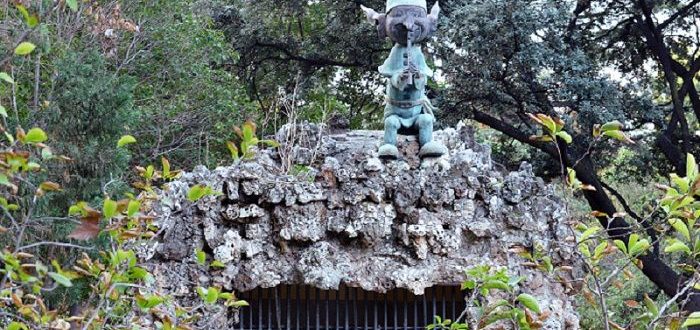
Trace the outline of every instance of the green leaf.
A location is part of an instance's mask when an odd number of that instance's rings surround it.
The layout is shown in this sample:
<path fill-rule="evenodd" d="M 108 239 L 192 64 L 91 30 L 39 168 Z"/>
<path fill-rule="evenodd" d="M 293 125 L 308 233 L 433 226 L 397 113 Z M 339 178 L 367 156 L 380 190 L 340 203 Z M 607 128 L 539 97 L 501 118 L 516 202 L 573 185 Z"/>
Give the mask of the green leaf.
<path fill-rule="evenodd" d="M 47 135 L 42 129 L 38 128 L 32 128 L 27 132 L 25 137 L 24 140 L 26 143 L 40 143 L 44 142 L 48 139 Z"/>
<path fill-rule="evenodd" d="M 599 246 L 598 244 L 594 250 L 593 257 L 595 259 L 600 259 L 607 248 L 608 247 L 608 243 L 607 241 L 604 241 L 599 244 Z"/>
<path fill-rule="evenodd" d="M 541 310 L 538 303 L 536 298 L 534 296 L 527 294 L 523 293 L 523 294 L 518 295 L 517 300 L 530 310 L 540 315 L 541 311 Z"/>
<path fill-rule="evenodd" d="M 0 72 L 0 80 L 2 80 L 8 83 L 13 84 L 14 84 L 14 80 L 12 79 L 10 75 L 9 75 L 5 72 Z"/>
<path fill-rule="evenodd" d="M 36 14 L 32 15 L 29 12 L 23 5 L 16 5 L 16 7 L 20 12 L 22 15 L 27 25 L 31 28 L 35 27 L 39 22 L 39 20 Z"/>
<path fill-rule="evenodd" d="M 473 290 L 476 286 L 476 282 L 472 280 L 466 280 L 468 281 L 464 281 L 461 286 L 461 290 Z"/>
<path fill-rule="evenodd" d="M 74 12 L 76 12 L 78 9 L 78 4 L 77 0 L 66 0 L 66 3 L 70 9 Z"/>
<path fill-rule="evenodd" d="M 106 220 L 113 218 L 117 213 L 117 206 L 118 208 L 117 202 L 114 201 L 108 198 L 104 200 L 103 209 L 103 215 Z"/>
<path fill-rule="evenodd" d="M 629 254 L 633 256 L 637 255 L 645 251 L 650 247 L 650 242 L 646 239 L 641 239 L 633 245 L 630 245 Z"/>
<path fill-rule="evenodd" d="M 582 233 L 582 234 L 579 240 L 582 242 L 586 240 L 599 231 L 600 231 L 601 228 L 599 227 L 591 227 Z"/>
<path fill-rule="evenodd" d="M 239 150 L 238 148 L 233 142 L 229 141 L 226 144 L 227 147 L 230 152 L 231 156 L 234 160 L 238 160 L 240 156 L 239 155 Z"/>
<path fill-rule="evenodd" d="M 622 240 L 614 240 L 613 242 L 619 250 L 623 252 L 624 254 L 628 254 L 628 250 L 626 245 L 625 244 Z"/>
<path fill-rule="evenodd" d="M 680 241 L 676 240 L 675 242 L 667 246 L 664 250 L 665 253 L 686 252 L 687 254 L 691 254 L 691 249 L 684 243 Z"/>
<path fill-rule="evenodd" d="M 499 290 L 510 291 L 510 286 L 506 283 L 502 281 L 498 280 L 490 280 L 485 282 L 483 286 L 485 290 L 486 289 L 495 289 Z"/>
<path fill-rule="evenodd" d="M 129 201 L 127 209 L 127 215 L 130 217 L 132 217 L 140 210 L 141 204 L 139 201 L 135 200 L 130 200 L 132 201 Z"/>
<path fill-rule="evenodd" d="M 601 130 L 604 131 L 609 131 L 620 130 L 623 128 L 623 124 L 621 122 L 617 121 L 612 121 L 602 125 Z"/>
<path fill-rule="evenodd" d="M 25 324 L 17 322 L 12 322 L 7 326 L 6 330 L 29 330 L 29 329 Z"/>
<path fill-rule="evenodd" d="M 678 174 L 672 173 L 670 176 L 671 181 L 679 188 L 681 192 L 686 193 L 687 193 L 690 187 L 689 186 L 689 182 L 687 178 L 682 178 L 677 175 Z"/>
<path fill-rule="evenodd" d="M 271 148 L 278 148 L 280 145 L 280 143 L 274 140 L 262 140 L 259 142 Z"/>
<path fill-rule="evenodd" d="M 204 299 L 206 303 L 210 304 L 214 304 L 218 300 L 219 294 L 219 290 L 217 289 L 218 288 L 210 287 L 207 291 L 206 295 Z"/>
<path fill-rule="evenodd" d="M 162 169 L 163 177 L 166 179 L 170 178 L 171 173 L 170 170 L 170 163 L 168 159 L 164 157 L 163 156 L 161 160 L 163 171 Z"/>
<path fill-rule="evenodd" d="M 686 177 L 690 179 L 691 182 L 698 174 L 698 170 L 696 160 L 694 156 L 688 152 L 687 156 L 686 165 Z"/>
<path fill-rule="evenodd" d="M 16 47 L 14 51 L 15 55 L 23 56 L 28 55 L 32 53 L 36 47 L 33 43 L 29 42 L 22 42 Z"/>
<path fill-rule="evenodd" d="M 226 265 L 222 262 L 218 260 L 216 260 L 212 262 L 210 266 L 216 268 L 226 268 Z"/>
<path fill-rule="evenodd" d="M 659 312 L 659 310 L 655 302 L 645 293 L 644 296 L 644 303 L 647 309 L 652 315 L 654 317 L 658 316 Z"/>
<path fill-rule="evenodd" d="M 591 254 L 589 246 L 586 244 L 579 244 L 578 248 L 579 250 L 585 257 L 590 258 L 591 256 Z"/>
<path fill-rule="evenodd" d="M 8 116 L 8 114 L 5 108 L 1 104 L 0 107 L 0 116 L 7 118 Z"/>
<path fill-rule="evenodd" d="M 69 279 L 63 275 L 60 274 L 55 272 L 49 272 L 48 275 L 55 281 L 59 284 L 65 287 L 72 287 L 73 285 L 70 279 Z"/>
<path fill-rule="evenodd" d="M 0 174 L 0 185 L 8 186 L 8 187 L 12 186 L 11 182 L 10 182 L 8 177 L 5 174 L 1 173 Z"/>
<path fill-rule="evenodd" d="M 123 135 L 119 140 L 117 144 L 118 147 L 123 147 L 126 145 L 136 143 L 137 141 L 133 136 L 129 135 Z"/>
<path fill-rule="evenodd" d="M 683 324 L 682 327 L 689 327 L 693 326 L 700 325 L 700 312 L 695 312 L 691 314 L 690 315 Z"/>
<path fill-rule="evenodd" d="M 201 250 L 197 249 L 195 252 L 197 263 L 200 265 L 204 265 L 206 261 L 206 253 Z"/>
<path fill-rule="evenodd" d="M 192 202 L 196 202 L 197 201 L 205 196 L 213 194 L 212 193 L 211 188 L 207 186 L 203 185 L 199 184 L 201 185 L 196 185 L 190 188 L 190 189 L 187 196 L 188 200 Z"/>
<path fill-rule="evenodd" d="M 556 134 L 556 136 L 557 136 L 563 140 L 568 144 L 571 144 L 573 141 L 573 137 L 572 139 L 571 135 L 564 131 L 561 131 Z"/>
<path fill-rule="evenodd" d="M 242 307 L 246 307 L 250 305 L 249 304 L 247 301 L 243 300 L 237 300 L 231 304 L 231 307 L 238 308 Z"/>
<path fill-rule="evenodd" d="M 617 140 L 628 143 L 635 143 L 625 135 L 625 133 L 619 130 L 614 130 L 610 131 L 607 131 L 602 134 L 604 135 Z"/>
<path fill-rule="evenodd" d="M 688 241 L 690 241 L 690 235 L 689 230 L 685 222 L 679 219 L 674 218 L 668 220 L 672 227 L 679 233 Z"/>

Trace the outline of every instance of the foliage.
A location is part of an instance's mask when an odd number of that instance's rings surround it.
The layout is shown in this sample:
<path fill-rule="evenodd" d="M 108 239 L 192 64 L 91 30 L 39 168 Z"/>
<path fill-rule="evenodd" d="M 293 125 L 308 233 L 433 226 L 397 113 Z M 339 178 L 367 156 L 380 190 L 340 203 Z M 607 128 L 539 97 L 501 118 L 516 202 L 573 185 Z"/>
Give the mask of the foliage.
<path fill-rule="evenodd" d="M 234 130 L 239 140 L 238 144 L 232 141 L 227 141 L 227 146 L 231 154 L 231 157 L 235 160 L 242 158 L 246 160 L 252 159 L 254 156 L 253 148 L 259 145 L 263 145 L 274 148 L 279 147 L 279 143 L 273 140 L 259 140 L 256 134 L 257 126 L 251 121 L 245 122 L 240 129 L 237 125 Z"/>
<path fill-rule="evenodd" d="M 435 323 L 429 325 L 426 329 L 481 329 L 506 321 L 520 329 L 529 329 L 542 327 L 541 321 L 547 317 L 542 312 L 536 298 L 526 293 L 518 293 L 518 286 L 524 278 L 516 276 L 509 276 L 506 269 L 495 269 L 485 265 L 466 270 L 467 278 L 462 284 L 462 290 L 468 290 L 467 297 L 467 307 L 454 322 L 448 319 L 443 320 L 440 316 L 435 316 Z"/>
<path fill-rule="evenodd" d="M 664 252 L 671 255 L 681 253 L 682 257 L 673 259 L 686 278 L 691 279 L 684 283 L 684 287 L 661 308 L 648 295 L 644 296 L 645 311 L 629 321 L 628 327 L 635 328 L 655 329 L 659 327 L 676 329 L 695 325 L 692 312 L 681 325 L 679 317 L 666 315 L 669 304 L 679 300 L 687 299 L 689 290 L 699 289 L 697 269 L 700 252 L 700 240 L 695 232 L 695 224 L 700 215 L 700 203 L 695 203 L 695 196 L 700 195 L 700 171 L 693 154 L 686 155 L 685 177 L 674 173 L 670 175 L 671 186 L 658 186 L 665 191 L 665 196 L 656 202 L 670 226 L 666 228 L 655 228 L 649 227 L 639 233 L 634 228 L 611 238 L 596 236 L 605 229 L 595 225 L 579 224 L 578 249 L 587 268 L 589 276 L 586 280 L 593 288 L 583 292 L 587 299 L 593 306 L 597 303 L 592 296 L 597 297 L 605 328 L 611 325 L 621 328 L 610 319 L 611 315 L 607 305 L 607 290 L 621 273 L 627 272 L 625 276 L 630 277 L 627 267 L 632 264 L 643 270 L 648 266 L 644 264 L 645 256 L 650 255 L 652 246 L 656 255 L 660 254 L 659 248 L 664 245 Z M 547 134 L 533 139 L 543 142 L 554 143 L 560 153 L 558 138 L 567 144 L 571 142 L 567 134 L 562 135 L 563 122 L 543 114 L 529 116 L 545 129 Z M 602 136 L 626 142 L 632 142 L 620 129 L 624 126 L 617 121 L 601 125 L 594 126 L 592 133 L 594 139 L 588 150 L 592 150 Z M 623 264 L 613 264 L 613 270 L 605 272 L 602 262 L 605 257 L 613 254 L 616 250 L 624 256 L 627 262 Z M 593 186 L 581 184 L 576 177 L 576 171 L 570 167 L 565 180 L 572 189 L 596 190 Z M 591 213 L 591 217 L 611 221 L 624 217 L 626 213 L 620 212 L 612 214 L 596 210 Z M 636 301 L 630 300 L 624 303 L 629 307 L 637 307 L 641 305 Z M 648 221 L 635 216 L 641 225 Z"/>

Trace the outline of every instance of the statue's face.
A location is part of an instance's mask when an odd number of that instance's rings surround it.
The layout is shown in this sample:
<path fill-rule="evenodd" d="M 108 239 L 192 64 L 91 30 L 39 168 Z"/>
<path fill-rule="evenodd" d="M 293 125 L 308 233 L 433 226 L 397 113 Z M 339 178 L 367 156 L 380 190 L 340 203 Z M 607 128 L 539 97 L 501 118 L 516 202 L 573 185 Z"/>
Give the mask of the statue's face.
<path fill-rule="evenodd" d="M 409 29 L 413 31 L 412 43 L 419 43 L 427 39 L 437 29 L 433 25 L 437 24 L 427 16 L 427 12 L 424 8 L 416 6 L 398 6 L 393 8 L 386 16 L 386 31 L 388 36 L 396 43 L 403 45 L 407 45 L 408 33 Z"/>

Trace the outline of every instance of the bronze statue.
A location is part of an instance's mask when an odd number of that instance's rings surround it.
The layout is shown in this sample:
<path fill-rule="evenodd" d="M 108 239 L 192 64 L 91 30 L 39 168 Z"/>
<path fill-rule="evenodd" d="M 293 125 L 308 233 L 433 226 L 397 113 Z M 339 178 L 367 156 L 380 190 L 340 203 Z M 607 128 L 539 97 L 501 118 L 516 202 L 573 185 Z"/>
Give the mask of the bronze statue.
<path fill-rule="evenodd" d="M 379 148 L 379 157 L 389 159 L 396 159 L 400 155 L 396 146 L 397 134 L 408 135 L 417 134 L 421 148 L 419 154 L 421 158 L 441 156 L 447 152 L 445 146 L 433 140 L 434 108 L 425 93 L 428 78 L 433 76 L 433 71 L 427 65 L 420 45 L 427 40 L 436 32 L 440 8 L 437 2 L 428 15 L 426 0 L 387 0 L 386 14 L 379 14 L 375 10 L 361 6 L 371 24 L 376 24 L 378 33 L 381 38 L 389 37 L 395 44 L 389 56 L 378 71 L 388 79 L 386 96 L 384 144 Z"/>

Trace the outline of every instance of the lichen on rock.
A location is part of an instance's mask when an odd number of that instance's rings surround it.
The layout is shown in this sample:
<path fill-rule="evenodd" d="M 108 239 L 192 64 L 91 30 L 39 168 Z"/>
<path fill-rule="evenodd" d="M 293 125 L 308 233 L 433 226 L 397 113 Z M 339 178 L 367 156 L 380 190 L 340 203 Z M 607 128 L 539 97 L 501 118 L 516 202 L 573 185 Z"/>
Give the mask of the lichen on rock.
<path fill-rule="evenodd" d="M 437 159 L 421 161 L 416 155 L 417 143 L 413 137 L 401 137 L 398 146 L 405 158 L 387 162 L 380 161 L 376 151 L 382 134 L 376 131 L 351 131 L 325 134 L 320 125 L 284 126 L 276 136 L 283 143 L 294 131 L 295 141 L 276 150 L 258 150 L 254 158 L 212 170 L 200 167 L 184 175 L 161 192 L 157 223 L 165 233 L 157 243 L 153 267 L 186 267 L 191 277 L 207 276 L 213 286 L 245 291 L 258 287 L 273 287 L 282 284 L 307 284 L 323 289 L 336 289 L 342 284 L 380 293 L 401 287 L 420 295 L 428 287 L 439 285 L 457 285 L 466 278 L 463 270 L 482 264 L 508 268 L 513 274 L 526 277 L 521 289 L 539 298 L 543 309 L 550 311 L 551 329 L 575 328 L 578 322 L 564 281 L 576 277 L 568 271 L 545 273 L 518 255 L 517 250 L 538 248 L 550 257 L 555 265 L 575 269 L 572 246 L 564 244 L 568 231 L 566 209 L 552 187 L 534 175 L 529 164 L 523 164 L 518 171 L 505 173 L 494 165 L 489 147 L 475 142 L 472 127 L 463 125 L 435 133 L 435 138 L 448 147 L 449 154 Z M 205 184 L 221 192 L 221 196 L 208 196 L 194 203 L 186 201 L 187 188 L 196 184 Z M 198 269 L 192 256 L 197 248 L 226 265 L 223 269 Z M 307 167 L 303 174 L 291 175 L 283 164 Z"/>

